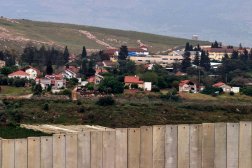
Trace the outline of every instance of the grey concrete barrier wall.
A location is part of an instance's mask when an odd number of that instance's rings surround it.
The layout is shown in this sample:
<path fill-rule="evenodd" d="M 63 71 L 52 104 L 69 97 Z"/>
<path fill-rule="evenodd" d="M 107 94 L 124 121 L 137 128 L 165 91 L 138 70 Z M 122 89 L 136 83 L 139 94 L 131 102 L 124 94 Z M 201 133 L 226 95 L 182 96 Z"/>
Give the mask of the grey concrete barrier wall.
<path fill-rule="evenodd" d="M 120 128 L 108 131 L 104 131 L 82 132 L 78 134 L 56 134 L 50 137 L 32 137 L 25 139 L 0 139 L 0 168 L 252 168 L 252 122 L 241 122 L 239 123 L 212 123 L 189 125 L 167 125 L 145 126 L 138 128 Z"/>

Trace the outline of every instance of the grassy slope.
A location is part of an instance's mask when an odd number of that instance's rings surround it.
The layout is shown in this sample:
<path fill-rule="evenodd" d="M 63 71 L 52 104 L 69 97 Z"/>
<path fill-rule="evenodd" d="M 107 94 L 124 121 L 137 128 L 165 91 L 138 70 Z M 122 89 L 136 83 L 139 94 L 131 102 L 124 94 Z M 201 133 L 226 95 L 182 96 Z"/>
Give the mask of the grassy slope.
<path fill-rule="evenodd" d="M 1 86 L 0 98 L 2 96 L 16 96 L 27 95 L 32 93 L 31 88 L 15 87 L 5 86 Z"/>
<path fill-rule="evenodd" d="M 154 98 L 149 98 L 145 95 L 136 95 L 138 96 L 126 97 L 117 97 L 117 102 L 115 106 L 102 107 L 95 104 L 95 100 L 83 100 L 81 105 L 77 105 L 77 103 L 69 101 L 35 100 L 15 100 L 17 101 L 10 100 L 5 102 L 6 106 L 4 110 L 7 114 L 10 121 L 14 120 L 17 113 L 22 116 L 22 123 L 36 123 L 73 124 L 94 124 L 111 127 L 137 127 L 145 125 L 168 124 L 172 124 L 214 122 L 238 122 L 244 120 L 252 120 L 252 108 L 251 97 L 237 96 L 227 96 L 224 100 L 222 96 L 216 98 L 216 100 L 204 98 L 204 100 L 192 99 L 183 100 L 183 102 L 176 103 Z M 49 111 L 44 111 L 43 107 L 45 103 L 49 103 Z"/>
<path fill-rule="evenodd" d="M 73 25 L 69 24 L 52 23 L 46 22 L 41 22 L 25 20 L 18 20 L 19 24 L 13 23 L 0 19 L 0 27 L 3 27 L 10 31 L 12 35 L 17 35 L 17 34 L 30 39 L 35 40 L 47 42 L 52 42 L 58 45 L 63 46 L 68 45 L 71 51 L 78 53 L 80 52 L 83 45 L 90 49 L 103 49 L 104 46 L 99 45 L 85 36 L 79 33 L 78 30 L 83 30 L 88 31 L 95 35 L 98 39 L 103 40 L 113 46 L 118 47 L 126 42 L 129 47 L 137 47 L 137 39 L 148 45 L 153 47 L 149 48 L 153 51 L 163 51 L 168 49 L 172 47 L 184 45 L 187 41 L 195 45 L 199 43 L 202 44 L 207 44 L 209 42 L 195 41 L 179 38 L 143 33 L 131 31 L 127 31 L 111 29 L 102 28 L 86 26 Z M 12 41 L 0 41 L 0 47 L 3 47 L 5 45 L 11 48 L 17 48 L 20 50 L 22 50 L 19 45 Z M 26 42 L 20 45 L 24 46 Z"/>

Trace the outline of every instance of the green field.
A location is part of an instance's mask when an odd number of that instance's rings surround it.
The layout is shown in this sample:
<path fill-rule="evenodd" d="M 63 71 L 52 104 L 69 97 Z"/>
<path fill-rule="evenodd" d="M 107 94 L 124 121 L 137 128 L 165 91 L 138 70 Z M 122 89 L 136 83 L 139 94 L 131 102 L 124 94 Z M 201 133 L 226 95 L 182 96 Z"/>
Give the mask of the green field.
<path fill-rule="evenodd" d="M 32 93 L 31 88 L 19 87 L 4 86 L 0 86 L 1 88 L 0 97 L 11 96 L 18 96 L 27 95 Z"/>
<path fill-rule="evenodd" d="M 180 38 L 171 37 L 138 32 L 132 31 L 127 31 L 94 27 L 88 26 L 84 26 L 68 24 L 56 23 L 43 22 L 24 20 L 16 20 L 20 23 L 14 23 L 7 21 L 3 19 L 0 19 L 0 29 L 6 29 L 6 34 L 0 34 L 0 36 L 5 35 L 5 38 L 10 40 L 0 40 L 0 48 L 4 48 L 17 49 L 18 51 L 22 51 L 22 47 L 24 47 L 29 40 L 40 41 L 36 44 L 39 46 L 43 42 L 57 46 L 63 47 L 67 45 L 72 53 L 80 53 L 83 45 L 84 45 L 89 49 L 104 49 L 105 47 L 96 43 L 95 41 L 89 39 L 84 35 L 79 32 L 79 30 L 87 31 L 94 35 L 99 39 L 109 44 L 114 47 L 118 47 L 122 45 L 122 44 L 126 44 L 130 47 L 137 47 L 138 45 L 137 40 L 141 40 L 142 43 L 147 44 L 152 52 L 163 51 L 176 46 L 184 46 L 187 41 L 194 45 L 201 44 L 209 44 L 209 42 L 203 41 L 196 41 Z M 22 37 L 21 39 L 19 38 L 13 41 L 13 37 Z"/>

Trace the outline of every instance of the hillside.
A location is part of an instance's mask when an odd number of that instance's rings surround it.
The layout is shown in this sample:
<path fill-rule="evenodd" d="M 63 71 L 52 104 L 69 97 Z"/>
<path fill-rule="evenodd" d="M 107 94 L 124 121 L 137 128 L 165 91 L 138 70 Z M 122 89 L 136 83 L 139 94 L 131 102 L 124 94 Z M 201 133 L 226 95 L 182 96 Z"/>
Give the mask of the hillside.
<path fill-rule="evenodd" d="M 53 45 L 62 48 L 67 45 L 72 53 L 80 53 L 83 45 L 85 45 L 87 49 L 91 50 L 104 49 L 107 47 L 118 47 L 122 45 L 122 44 L 126 44 L 130 47 L 136 47 L 140 43 L 142 43 L 149 46 L 151 52 L 165 51 L 170 48 L 183 45 L 187 42 L 195 45 L 199 43 L 202 44 L 209 44 L 209 42 L 203 41 L 194 41 L 186 39 L 151 34 L 131 31 L 127 31 L 94 27 L 77 25 L 57 23 L 42 22 L 26 20 L 19 20 L 7 19 L 2 17 L 0 20 L 0 49 L 15 49 L 21 51 L 28 42 L 31 42 L 39 46 L 43 44 L 48 45 Z"/>

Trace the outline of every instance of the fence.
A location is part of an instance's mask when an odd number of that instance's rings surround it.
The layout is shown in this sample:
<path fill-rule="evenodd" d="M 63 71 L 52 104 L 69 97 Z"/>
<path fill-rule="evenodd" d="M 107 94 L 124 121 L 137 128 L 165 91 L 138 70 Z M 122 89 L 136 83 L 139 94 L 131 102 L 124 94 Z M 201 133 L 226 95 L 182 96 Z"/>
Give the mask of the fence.
<path fill-rule="evenodd" d="M 145 126 L 140 128 L 118 129 L 114 131 L 103 131 L 85 132 L 77 134 L 70 134 L 64 135 L 60 134 L 56 134 L 51 137 L 41 137 L 10 140 L 2 139 L 0 144 L 0 168 L 96 168 L 252 168 L 252 122 L 242 122 L 240 123 L 224 123 L 191 125 L 183 125 Z"/>

